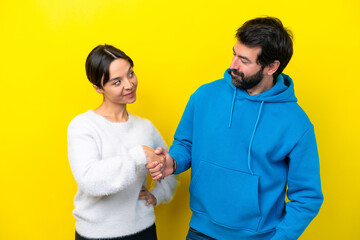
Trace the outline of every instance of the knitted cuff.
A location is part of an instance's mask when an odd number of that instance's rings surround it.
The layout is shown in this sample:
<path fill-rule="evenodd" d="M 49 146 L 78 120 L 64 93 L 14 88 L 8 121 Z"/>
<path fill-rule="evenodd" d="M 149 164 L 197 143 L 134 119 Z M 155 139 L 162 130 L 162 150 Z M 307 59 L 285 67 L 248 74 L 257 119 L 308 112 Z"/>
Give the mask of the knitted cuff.
<path fill-rule="evenodd" d="M 157 202 L 155 206 L 158 206 L 162 201 L 163 203 L 163 199 L 160 198 L 162 197 L 159 197 L 163 195 L 161 191 L 162 191 L 158 185 L 157 187 L 155 186 L 150 192 L 152 193 L 157 200 Z"/>
<path fill-rule="evenodd" d="M 145 153 L 141 145 L 137 145 L 129 150 L 129 156 L 135 160 L 137 166 L 143 166 L 147 164 L 147 161 Z"/>

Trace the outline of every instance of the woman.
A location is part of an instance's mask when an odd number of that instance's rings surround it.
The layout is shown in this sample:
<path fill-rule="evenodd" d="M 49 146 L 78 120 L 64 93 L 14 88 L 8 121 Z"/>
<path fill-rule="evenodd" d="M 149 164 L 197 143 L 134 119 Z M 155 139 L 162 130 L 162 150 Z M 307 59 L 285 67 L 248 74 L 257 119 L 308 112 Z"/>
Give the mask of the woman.
<path fill-rule="evenodd" d="M 153 153 L 153 147 L 167 147 L 160 134 L 149 120 L 143 119 L 128 112 L 126 106 L 136 101 L 137 78 L 133 70 L 133 61 L 124 52 L 110 45 L 99 45 L 91 51 L 86 60 L 86 73 L 89 80 L 97 92 L 103 95 L 103 102 L 99 107 L 79 115 L 72 120 L 68 128 L 68 153 L 71 169 L 78 186 L 78 190 L 74 200 L 75 208 L 73 212 L 76 219 L 76 240 L 87 239 L 120 239 L 124 240 L 141 239 L 157 239 L 153 206 L 171 199 L 177 184 L 175 177 L 166 178 L 161 183 L 157 183 L 150 193 L 145 187 L 147 173 L 145 164 L 157 164 L 151 160 L 161 161 L 163 157 Z"/>

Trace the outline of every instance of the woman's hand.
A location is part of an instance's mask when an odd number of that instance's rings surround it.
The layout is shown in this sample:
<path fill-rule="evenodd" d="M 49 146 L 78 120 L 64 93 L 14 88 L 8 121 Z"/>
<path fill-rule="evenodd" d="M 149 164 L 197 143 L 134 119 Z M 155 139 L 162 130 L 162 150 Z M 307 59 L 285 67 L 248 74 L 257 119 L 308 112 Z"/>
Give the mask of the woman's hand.
<path fill-rule="evenodd" d="M 145 153 L 147 160 L 147 164 L 153 163 L 162 164 L 165 162 L 165 155 L 160 152 L 161 153 L 155 153 L 155 150 L 147 146 L 143 145 L 142 147 Z"/>
<path fill-rule="evenodd" d="M 140 192 L 139 197 L 138 199 L 141 200 L 146 200 L 146 204 L 148 207 L 151 203 L 154 207 L 157 203 L 157 200 L 153 194 L 148 191 L 146 187 L 143 186 Z"/>
<path fill-rule="evenodd" d="M 147 163 L 145 166 L 149 171 L 150 169 L 150 173 L 154 180 L 159 181 L 163 178 L 163 171 L 164 173 L 163 164 L 164 164 L 166 159 L 164 154 L 161 153 L 163 152 L 159 152 L 155 153 L 155 150 L 147 146 L 144 145 L 142 146 L 146 156 L 148 162 Z M 154 177 L 156 176 L 157 178 Z"/>
<path fill-rule="evenodd" d="M 171 157 L 167 150 L 161 147 L 159 147 L 153 152 L 156 154 L 160 156 L 164 156 L 165 160 L 161 163 L 154 162 L 148 163 L 145 167 L 148 169 L 151 176 L 154 181 L 159 181 L 169 175 L 173 174 L 176 169 L 176 164 L 175 160 Z"/>

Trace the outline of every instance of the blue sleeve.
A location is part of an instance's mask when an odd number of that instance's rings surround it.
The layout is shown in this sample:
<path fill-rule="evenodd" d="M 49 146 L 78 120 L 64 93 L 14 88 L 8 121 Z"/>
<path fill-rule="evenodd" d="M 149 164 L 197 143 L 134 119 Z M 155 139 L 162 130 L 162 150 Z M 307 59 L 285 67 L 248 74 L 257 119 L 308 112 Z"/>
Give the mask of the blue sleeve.
<path fill-rule="evenodd" d="M 282 222 L 276 227 L 276 233 L 271 240 L 290 239 L 298 239 L 299 237 L 317 214 L 323 202 L 323 196 L 321 186 L 319 160 L 316 141 L 313 126 L 311 126 L 304 134 L 295 146 L 289 155 L 289 168 L 287 181 L 288 185 L 287 196 L 289 200 L 286 204 L 286 212 Z"/>
<path fill-rule="evenodd" d="M 175 159 L 177 164 L 177 168 L 175 174 L 178 174 L 185 171 L 191 167 L 191 159 L 192 147 L 193 131 L 194 109 L 193 104 L 194 106 L 194 95 L 192 95 L 185 109 L 181 119 L 174 136 L 174 140 L 169 150 L 169 154 Z"/>

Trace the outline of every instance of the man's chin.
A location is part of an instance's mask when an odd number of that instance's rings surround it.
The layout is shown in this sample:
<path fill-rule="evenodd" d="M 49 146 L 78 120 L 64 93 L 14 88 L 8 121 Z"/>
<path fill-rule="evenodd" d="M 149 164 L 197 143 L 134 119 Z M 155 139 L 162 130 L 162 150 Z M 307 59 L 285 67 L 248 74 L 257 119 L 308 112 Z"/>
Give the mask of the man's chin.
<path fill-rule="evenodd" d="M 241 77 L 233 76 L 232 77 L 232 82 L 236 82 L 241 83 L 242 82 L 242 78 Z"/>
<path fill-rule="evenodd" d="M 243 87 L 242 80 L 237 78 L 232 78 L 232 83 L 236 88 L 243 89 Z"/>

